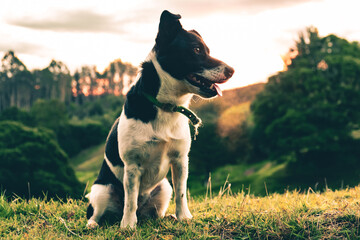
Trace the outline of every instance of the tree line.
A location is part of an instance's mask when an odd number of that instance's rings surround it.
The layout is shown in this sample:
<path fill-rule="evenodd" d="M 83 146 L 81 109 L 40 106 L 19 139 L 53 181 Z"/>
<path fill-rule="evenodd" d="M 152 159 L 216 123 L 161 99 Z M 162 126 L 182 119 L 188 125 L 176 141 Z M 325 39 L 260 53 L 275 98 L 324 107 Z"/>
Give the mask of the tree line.
<path fill-rule="evenodd" d="M 67 66 L 61 61 L 52 60 L 46 68 L 40 70 L 38 69 L 30 71 L 21 60 L 17 57 L 13 51 L 8 51 L 1 60 L 0 73 L 0 112 L 10 107 L 16 107 L 29 110 L 37 99 L 56 99 L 63 102 L 67 105 L 71 103 L 83 104 L 86 100 L 92 100 L 97 96 L 104 94 L 110 94 L 119 95 L 123 94 L 126 89 L 135 79 L 138 69 L 129 63 L 123 62 L 119 59 L 110 63 L 103 73 L 99 73 L 95 66 L 83 66 L 72 75 Z"/>
<path fill-rule="evenodd" d="M 360 168 L 360 44 L 356 42 L 351 42 L 332 34 L 324 37 L 320 36 L 316 28 L 310 27 L 300 35 L 293 48 L 289 49 L 289 57 L 284 70 L 269 77 L 268 81 L 250 104 L 245 102 L 223 109 L 224 102 L 219 105 L 220 99 L 202 106 L 198 116 L 209 116 L 203 120 L 205 126 L 199 129 L 200 133 L 197 140 L 192 144 L 190 168 L 195 174 L 190 174 L 190 179 L 202 177 L 206 182 L 209 172 L 216 171 L 217 167 L 228 165 L 247 164 L 253 166 L 259 163 L 267 162 L 284 167 L 266 179 L 268 191 L 283 191 L 286 187 L 307 189 L 309 186 L 323 188 L 329 186 L 337 188 L 348 186 L 354 186 L 359 184 Z M 228 111 L 229 117 L 225 116 Z M 235 116 L 240 119 L 234 120 Z"/>
<path fill-rule="evenodd" d="M 342 179 L 346 185 L 353 186 L 359 184 L 360 165 L 360 44 L 332 35 L 320 37 L 316 28 L 310 28 L 300 35 L 286 62 L 286 69 L 270 77 L 266 85 L 239 90 L 234 90 L 228 95 L 210 102 L 194 104 L 192 107 L 202 119 L 204 124 L 190 152 L 190 167 L 189 186 L 202 185 L 208 179 L 209 173 L 224 165 L 254 164 L 272 161 L 285 167 L 274 173 L 271 181 L 267 180 L 269 191 L 281 191 L 287 186 L 297 187 L 302 186 L 306 188 L 326 179 L 339 187 Z M 0 187 L 11 190 L 12 185 L 6 176 L 17 173 L 19 186 L 12 191 L 18 194 L 27 195 L 27 182 L 32 183 L 40 177 L 53 181 L 54 186 L 58 186 L 60 193 L 52 192 L 52 196 L 66 195 L 65 186 L 61 186 L 53 179 L 73 179 L 71 170 L 63 170 L 61 174 L 47 165 L 48 150 L 38 151 L 36 158 L 31 157 L 31 149 L 41 148 L 35 142 L 50 142 L 46 139 L 58 140 L 43 148 L 64 150 L 65 154 L 60 153 L 56 155 L 59 161 L 64 163 L 68 162 L 67 156 L 73 156 L 83 149 L 104 142 L 107 132 L 113 122 L 120 114 L 124 100 L 123 96 L 114 96 L 126 88 L 125 83 L 133 80 L 127 76 L 135 77 L 136 70 L 125 66 L 119 67 L 120 61 L 116 61 L 102 74 L 97 73 L 95 68 L 85 67 L 71 76 L 65 65 L 58 62 L 41 71 L 52 78 L 43 77 L 44 83 L 36 79 L 36 71 L 30 72 L 10 51 L 2 61 L 0 90 L 1 94 L 0 133 L 0 160 L 9 169 L 1 168 Z M 30 166 L 39 159 L 44 170 L 40 172 L 28 172 L 24 175 L 17 169 L 20 163 L 13 161 L 15 157 Z M 31 99 L 33 106 L 21 104 Z M 37 192 L 45 191 L 49 188 L 45 186 Z M 233 116 L 243 120 L 234 121 Z M 253 97 L 244 97 L 251 92 Z M 16 107 L 3 109 L 10 105 Z M 28 109 L 24 111 L 17 107 Z M 53 146 L 58 144 L 60 148 Z"/>

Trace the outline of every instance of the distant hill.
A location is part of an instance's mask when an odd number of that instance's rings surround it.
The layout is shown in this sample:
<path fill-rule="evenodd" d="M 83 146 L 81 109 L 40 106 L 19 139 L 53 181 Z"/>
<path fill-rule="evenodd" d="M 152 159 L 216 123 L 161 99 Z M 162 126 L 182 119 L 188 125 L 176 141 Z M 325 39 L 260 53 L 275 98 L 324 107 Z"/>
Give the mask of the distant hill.
<path fill-rule="evenodd" d="M 255 99 L 256 95 L 264 89 L 265 83 L 259 83 L 255 84 L 239 88 L 231 89 L 229 90 L 225 90 L 222 97 L 218 97 L 213 100 L 208 101 L 195 99 L 191 104 L 191 108 L 197 109 L 203 107 L 203 105 L 206 105 L 210 103 L 219 106 L 222 112 L 223 111 L 232 106 L 240 104 L 247 102 L 251 102 Z"/>
<path fill-rule="evenodd" d="M 224 92 L 223 96 L 217 99 L 217 101 L 221 102 L 222 105 L 228 107 L 234 105 L 235 105 L 246 102 L 253 101 L 258 93 L 262 91 L 264 89 L 265 83 L 258 83 L 256 84 L 250 85 L 243 87 L 224 91 Z"/>

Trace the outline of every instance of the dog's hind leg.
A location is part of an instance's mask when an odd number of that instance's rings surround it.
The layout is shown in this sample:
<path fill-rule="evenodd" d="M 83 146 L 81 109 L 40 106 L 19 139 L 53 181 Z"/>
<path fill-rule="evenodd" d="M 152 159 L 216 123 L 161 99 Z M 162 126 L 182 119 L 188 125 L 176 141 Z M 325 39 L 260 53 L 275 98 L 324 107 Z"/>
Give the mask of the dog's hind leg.
<path fill-rule="evenodd" d="M 139 207 L 137 214 L 140 218 L 151 218 L 164 217 L 172 196 L 172 188 L 169 182 L 165 177 L 151 192 L 146 201 L 140 206 Z"/>
<path fill-rule="evenodd" d="M 121 211 L 121 207 L 119 203 L 119 200 L 114 190 L 115 188 L 110 184 L 106 185 L 98 184 L 94 184 L 91 189 L 91 192 L 87 196 L 89 199 L 90 203 L 87 210 L 87 217 L 88 221 L 87 226 L 89 228 L 94 228 L 98 227 L 98 223 L 106 211 L 117 212 Z"/>

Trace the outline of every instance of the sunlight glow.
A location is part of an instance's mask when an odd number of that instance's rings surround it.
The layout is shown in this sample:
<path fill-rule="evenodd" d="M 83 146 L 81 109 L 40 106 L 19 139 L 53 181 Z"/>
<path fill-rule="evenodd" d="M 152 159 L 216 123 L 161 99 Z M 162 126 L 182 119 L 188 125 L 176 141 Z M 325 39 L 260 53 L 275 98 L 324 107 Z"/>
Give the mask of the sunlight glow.
<path fill-rule="evenodd" d="M 63 61 L 73 73 L 84 65 L 96 65 L 100 73 L 115 59 L 120 58 L 137 66 L 144 60 L 154 45 L 161 11 L 166 9 L 182 15 L 181 21 L 185 29 L 195 29 L 200 33 L 211 50 L 211 55 L 225 62 L 236 69 L 232 79 L 221 87 L 225 89 L 243 86 L 258 82 L 265 82 L 269 76 L 283 69 L 283 62 L 281 58 L 294 44 L 299 32 L 311 25 L 317 27 L 321 36 L 333 33 L 351 40 L 360 40 L 360 26 L 356 20 L 358 5 L 357 0 L 316 0 L 300 1 L 296 4 L 280 6 L 256 11 L 250 8 L 238 9 L 216 9 L 210 8 L 209 12 L 200 12 L 195 15 L 188 6 L 183 4 L 138 0 L 123 2 L 113 0 L 104 2 L 92 1 L 73 1 L 49 2 L 44 0 L 32 1 L 15 0 L 0 9 L 0 34 L 2 41 L 0 45 L 0 55 L 12 48 L 29 69 L 46 67 L 52 59 Z M 59 24 L 67 24 L 60 19 L 54 19 L 53 16 L 69 13 L 67 17 L 73 17 L 77 10 L 79 14 L 89 14 L 109 23 L 104 25 L 105 31 L 94 30 L 84 31 L 81 26 L 77 29 L 70 25 L 68 30 L 58 29 Z M 56 28 L 46 28 L 47 24 L 55 24 Z M 26 27 L 32 21 L 38 25 Z M 100 24 L 96 22 L 85 26 L 91 29 L 92 24 Z M 197 2 L 196 6 L 200 6 L 202 2 Z"/>

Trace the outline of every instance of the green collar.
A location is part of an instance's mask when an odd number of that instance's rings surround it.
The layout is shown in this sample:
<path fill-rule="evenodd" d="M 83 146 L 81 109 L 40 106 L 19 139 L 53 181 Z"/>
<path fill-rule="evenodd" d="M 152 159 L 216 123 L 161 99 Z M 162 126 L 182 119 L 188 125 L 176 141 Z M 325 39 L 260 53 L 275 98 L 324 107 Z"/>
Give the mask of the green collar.
<path fill-rule="evenodd" d="M 152 103 L 157 107 L 161 109 L 166 112 L 178 112 L 186 116 L 190 121 L 195 128 L 195 137 L 198 133 L 198 128 L 201 124 L 202 122 L 200 118 L 193 112 L 189 109 L 186 108 L 182 106 L 178 106 L 174 104 L 168 103 L 163 103 L 159 102 L 156 98 L 144 92 L 143 91 L 143 96 L 145 97 Z"/>

